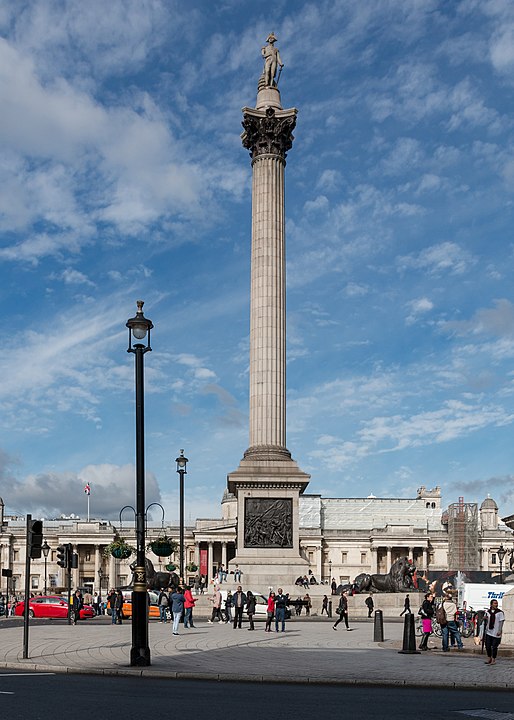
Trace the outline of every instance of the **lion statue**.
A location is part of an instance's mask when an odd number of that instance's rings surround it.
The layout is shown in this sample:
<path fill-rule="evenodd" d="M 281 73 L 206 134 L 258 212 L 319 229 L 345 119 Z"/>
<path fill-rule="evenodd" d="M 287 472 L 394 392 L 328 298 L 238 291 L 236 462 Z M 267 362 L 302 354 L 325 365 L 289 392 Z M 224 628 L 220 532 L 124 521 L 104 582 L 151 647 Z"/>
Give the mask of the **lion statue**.
<path fill-rule="evenodd" d="M 416 568 L 412 561 L 405 556 L 396 560 L 387 574 L 373 574 L 363 573 L 357 576 L 352 583 L 339 588 L 339 591 L 343 591 L 355 593 L 374 592 L 386 592 L 390 593 L 407 591 L 416 588 L 417 583 L 415 578 Z"/>

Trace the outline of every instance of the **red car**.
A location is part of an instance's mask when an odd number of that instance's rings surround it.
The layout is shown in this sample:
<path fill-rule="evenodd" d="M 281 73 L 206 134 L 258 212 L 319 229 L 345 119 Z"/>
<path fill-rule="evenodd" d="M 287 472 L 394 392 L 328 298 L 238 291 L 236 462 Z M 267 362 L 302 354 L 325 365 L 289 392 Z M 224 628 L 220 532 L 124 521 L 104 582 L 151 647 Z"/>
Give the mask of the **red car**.
<path fill-rule="evenodd" d="M 29 618 L 67 618 L 67 600 L 61 596 L 37 596 L 30 599 L 29 604 Z M 80 612 L 80 619 L 85 619 L 94 617 L 95 613 L 93 609 L 90 605 L 84 605 Z M 20 601 L 15 608 L 15 616 L 24 616 L 25 601 Z"/>

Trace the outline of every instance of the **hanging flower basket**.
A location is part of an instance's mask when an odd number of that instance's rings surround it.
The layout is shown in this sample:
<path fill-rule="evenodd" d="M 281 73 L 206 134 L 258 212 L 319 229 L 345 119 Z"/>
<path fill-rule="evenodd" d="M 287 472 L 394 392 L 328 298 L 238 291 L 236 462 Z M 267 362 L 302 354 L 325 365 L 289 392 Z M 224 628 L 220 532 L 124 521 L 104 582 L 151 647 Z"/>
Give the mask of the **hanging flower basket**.
<path fill-rule="evenodd" d="M 132 555 L 135 550 L 132 546 L 127 543 L 125 539 L 119 536 L 115 536 L 114 540 L 108 545 L 104 549 L 104 556 L 112 556 L 118 559 L 127 559 Z"/>
<path fill-rule="evenodd" d="M 148 543 L 147 549 L 152 551 L 155 554 L 160 557 L 167 557 L 173 554 L 177 546 L 175 542 L 166 536 L 162 536 Z"/>
<path fill-rule="evenodd" d="M 190 563 L 186 566 L 186 570 L 189 572 L 197 572 L 198 570 L 198 566 L 194 563 Z"/>
<path fill-rule="evenodd" d="M 176 569 L 176 565 L 172 563 L 170 563 L 166 565 L 165 568 L 168 572 L 174 572 Z"/>

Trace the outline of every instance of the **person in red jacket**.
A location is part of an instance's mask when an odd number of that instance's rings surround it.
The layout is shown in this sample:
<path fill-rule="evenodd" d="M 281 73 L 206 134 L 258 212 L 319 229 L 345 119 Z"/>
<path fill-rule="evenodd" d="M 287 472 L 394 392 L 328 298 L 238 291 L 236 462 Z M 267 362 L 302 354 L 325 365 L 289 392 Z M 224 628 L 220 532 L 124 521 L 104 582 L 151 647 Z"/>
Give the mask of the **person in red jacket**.
<path fill-rule="evenodd" d="M 193 618 L 192 614 L 196 601 L 193 596 L 191 591 L 191 587 L 187 586 L 184 591 L 184 606 L 185 610 L 184 621 L 184 628 L 195 627 L 193 623 Z"/>
<path fill-rule="evenodd" d="M 267 632 L 271 632 L 271 627 L 272 621 L 274 617 L 275 605 L 275 593 L 271 591 L 268 599 L 267 606 L 267 616 L 265 630 Z"/>

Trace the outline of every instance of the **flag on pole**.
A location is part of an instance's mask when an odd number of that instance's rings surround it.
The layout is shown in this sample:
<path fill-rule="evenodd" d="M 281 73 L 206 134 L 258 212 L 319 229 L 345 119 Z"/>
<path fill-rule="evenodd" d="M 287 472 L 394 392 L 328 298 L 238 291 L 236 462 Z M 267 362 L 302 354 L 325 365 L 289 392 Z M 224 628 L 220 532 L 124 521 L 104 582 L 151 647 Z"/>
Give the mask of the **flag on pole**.
<path fill-rule="evenodd" d="M 91 492 L 90 484 L 88 483 L 87 483 L 84 488 L 84 490 L 85 494 L 89 496 Z"/>

